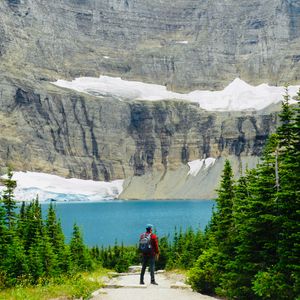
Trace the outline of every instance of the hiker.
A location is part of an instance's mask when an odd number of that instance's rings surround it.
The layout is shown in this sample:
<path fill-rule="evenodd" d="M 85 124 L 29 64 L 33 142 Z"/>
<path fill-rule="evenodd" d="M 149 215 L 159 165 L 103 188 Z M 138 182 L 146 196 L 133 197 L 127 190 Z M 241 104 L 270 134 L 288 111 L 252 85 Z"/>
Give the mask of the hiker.
<path fill-rule="evenodd" d="M 157 285 L 155 278 L 154 272 L 155 270 L 155 259 L 159 259 L 159 253 L 158 240 L 157 236 L 153 233 L 152 232 L 153 225 L 147 223 L 146 228 L 146 232 L 141 234 L 140 238 L 139 247 L 140 250 L 142 255 L 142 267 L 140 277 L 140 284 L 144 284 L 144 276 L 147 265 L 149 261 L 149 264 L 150 268 L 151 284 Z"/>

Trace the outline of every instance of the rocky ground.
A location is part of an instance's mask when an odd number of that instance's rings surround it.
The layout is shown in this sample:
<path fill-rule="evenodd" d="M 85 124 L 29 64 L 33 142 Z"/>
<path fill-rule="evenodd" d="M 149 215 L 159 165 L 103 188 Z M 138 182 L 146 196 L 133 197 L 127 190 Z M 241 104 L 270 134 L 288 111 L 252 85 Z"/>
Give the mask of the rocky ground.
<path fill-rule="evenodd" d="M 202 300 L 217 299 L 212 297 L 203 295 L 192 291 L 191 287 L 184 283 L 184 276 L 179 274 L 160 272 L 156 273 L 156 280 L 159 285 L 150 285 L 150 274 L 145 274 L 145 285 L 139 285 L 139 272 L 137 271 L 132 273 L 122 274 L 107 281 L 103 289 L 101 289 L 93 293 L 93 300 L 119 300 L 123 299 L 138 300 L 142 299 L 149 300 L 155 299 L 158 300 L 184 300 L 188 299 L 193 300 Z"/>

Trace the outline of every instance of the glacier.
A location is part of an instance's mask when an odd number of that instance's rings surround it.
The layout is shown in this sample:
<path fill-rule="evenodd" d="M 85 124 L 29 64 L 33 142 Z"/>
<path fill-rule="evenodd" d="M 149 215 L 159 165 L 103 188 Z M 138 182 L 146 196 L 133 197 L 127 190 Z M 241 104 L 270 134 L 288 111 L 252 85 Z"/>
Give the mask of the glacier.
<path fill-rule="evenodd" d="M 16 201 L 30 201 L 38 197 L 40 202 L 56 201 L 60 202 L 79 201 L 102 201 L 116 199 L 123 190 L 123 184 L 124 180 L 116 180 L 109 182 L 86 180 L 71 178 L 70 179 L 50 174 L 34 172 L 14 172 L 12 179 L 17 181 L 17 186 L 14 192 Z M 0 192 L 4 190 L 4 186 L 0 186 Z M 7 174 L 1 177 L 7 178 Z"/>

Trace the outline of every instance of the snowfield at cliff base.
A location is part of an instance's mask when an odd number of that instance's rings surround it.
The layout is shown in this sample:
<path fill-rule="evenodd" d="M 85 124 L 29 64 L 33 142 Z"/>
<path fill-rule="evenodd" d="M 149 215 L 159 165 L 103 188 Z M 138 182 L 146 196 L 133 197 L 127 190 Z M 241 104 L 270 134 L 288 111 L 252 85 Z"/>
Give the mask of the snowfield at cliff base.
<path fill-rule="evenodd" d="M 110 182 L 106 182 L 87 180 L 72 178 L 68 179 L 58 176 L 49 174 L 33 172 L 14 172 L 12 179 L 17 181 L 17 187 L 14 192 L 16 201 L 30 201 L 34 199 L 38 196 L 39 202 L 50 201 L 57 201 L 61 202 L 66 201 L 102 201 L 106 199 L 109 200 L 116 198 L 122 192 L 123 180 L 115 180 Z M 0 190 L 5 189 L 1 185 Z M 6 174 L 4 177 L 7 178 Z"/>
<path fill-rule="evenodd" d="M 71 81 L 59 80 L 53 83 L 54 85 L 98 96 L 112 96 L 120 99 L 133 100 L 143 100 L 154 101 L 172 99 L 184 100 L 196 103 L 202 108 L 209 111 L 232 111 L 255 110 L 261 110 L 272 104 L 279 103 L 283 99 L 282 97 L 285 93 L 285 88 L 281 86 L 280 87 L 270 86 L 264 83 L 257 86 L 252 86 L 238 78 L 234 79 L 224 90 L 218 91 L 203 91 L 197 90 L 186 94 L 176 93 L 168 90 L 165 86 L 134 81 L 129 81 L 118 78 L 106 76 L 100 76 L 99 78 L 87 77 L 81 77 Z M 297 95 L 300 85 L 296 86 L 289 86 L 288 90 L 291 98 Z"/>
<path fill-rule="evenodd" d="M 14 192 L 16 201 L 30 201 L 34 199 L 38 196 L 39 202 L 51 201 L 66 202 L 75 201 L 73 202 L 84 201 L 109 201 L 117 198 L 122 193 L 124 180 L 115 180 L 110 182 L 87 180 L 72 178 L 69 179 L 54 175 L 44 173 L 32 172 L 14 172 L 12 179 L 17 181 L 17 187 Z M 187 175 L 196 176 L 202 168 L 206 169 L 213 165 L 215 161 L 214 157 L 213 158 L 200 159 L 188 162 L 190 169 Z M 0 193 L 4 190 L 4 186 L 0 186 Z M 2 178 L 8 178 L 5 174 Z"/>

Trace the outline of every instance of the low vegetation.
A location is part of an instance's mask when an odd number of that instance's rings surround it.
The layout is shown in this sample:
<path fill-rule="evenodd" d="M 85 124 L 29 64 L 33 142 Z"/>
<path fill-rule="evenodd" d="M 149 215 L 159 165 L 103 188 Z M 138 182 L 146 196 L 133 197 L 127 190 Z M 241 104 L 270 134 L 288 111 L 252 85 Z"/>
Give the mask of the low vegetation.
<path fill-rule="evenodd" d="M 84 299 L 88 299 L 93 291 L 99 289 L 102 285 L 101 277 L 107 275 L 107 271 L 101 268 L 98 269 L 94 271 L 88 272 L 80 272 L 73 276 L 61 276 L 53 278 L 45 282 L 38 283 L 34 285 L 27 285 L 21 282 L 14 287 L 5 289 L 0 292 L 0 299 L 11 300 L 36 300 L 59 299 L 80 299 L 81 297 Z"/>

